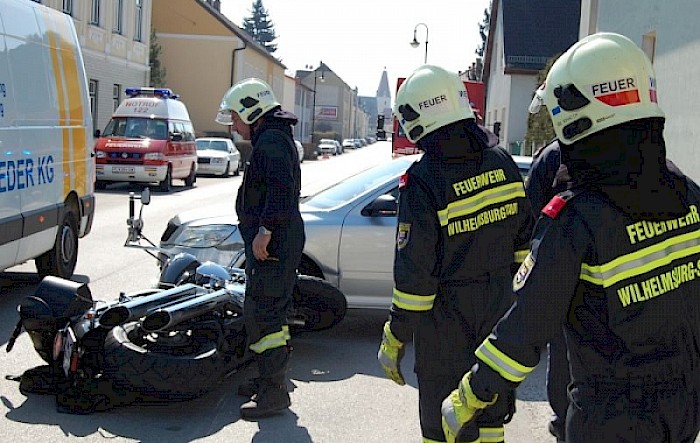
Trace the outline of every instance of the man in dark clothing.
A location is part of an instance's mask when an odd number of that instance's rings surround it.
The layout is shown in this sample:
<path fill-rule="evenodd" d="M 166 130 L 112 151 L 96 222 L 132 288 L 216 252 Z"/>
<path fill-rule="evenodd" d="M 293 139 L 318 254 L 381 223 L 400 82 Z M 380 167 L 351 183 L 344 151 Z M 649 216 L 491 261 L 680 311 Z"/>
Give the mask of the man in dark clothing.
<path fill-rule="evenodd" d="M 305 240 L 304 227 L 299 210 L 301 175 L 297 150 L 293 142 L 292 127 L 298 121 L 294 115 L 282 110 L 269 85 L 259 79 L 251 78 L 239 82 L 228 90 L 222 100 L 217 121 L 228 125 L 244 139 L 252 141 L 253 149 L 236 199 L 236 210 L 245 247 L 247 280 L 244 306 L 246 330 L 250 348 L 255 355 L 260 377 L 253 381 L 248 389 L 253 396 L 250 402 L 243 404 L 239 410 L 243 419 L 257 419 L 281 412 L 291 404 L 287 389 L 286 375 L 290 353 L 287 315 L 291 306 L 294 283 Z"/>
<path fill-rule="evenodd" d="M 464 85 L 457 75 L 435 66 L 424 65 L 408 77 L 397 93 L 395 113 L 409 139 L 424 152 L 423 157 L 409 168 L 400 183 L 399 211 L 394 266 L 394 288 L 389 321 L 385 324 L 378 358 L 388 377 L 400 385 L 405 383 L 400 369 L 405 343 L 414 340 L 419 391 L 420 424 L 424 443 L 445 441 L 441 426 L 440 406 L 443 399 L 475 360 L 474 350 L 512 303 L 511 283 L 514 262 L 521 261 L 526 253 L 532 226 L 532 215 L 518 167 L 510 155 L 496 144 L 497 138 L 476 124 Z M 491 442 L 503 442 L 504 422 L 514 413 L 514 393 L 503 400 L 479 421 L 481 436 Z"/>
<path fill-rule="evenodd" d="M 542 346 L 564 328 L 571 374 L 565 438 L 568 443 L 630 442 L 694 442 L 700 431 L 700 381 L 697 376 L 699 362 L 700 258 L 700 186 L 667 164 L 663 130 L 666 118 L 657 103 L 654 69 L 643 51 L 624 35 L 601 32 L 581 39 L 556 61 L 532 102 L 531 113 L 545 103 L 560 144 L 562 158 L 572 182 L 545 206 L 534 233 L 530 251 L 513 282 L 517 300 L 476 352 L 477 362 L 443 403 L 443 427 L 449 441 L 459 440 L 459 434 L 474 427 L 473 419 L 498 398 L 524 380 L 538 363 Z"/>
<path fill-rule="evenodd" d="M 556 193 L 566 190 L 565 167 L 561 163 L 560 147 L 558 141 L 554 140 L 536 152 L 527 178 L 525 182 L 526 193 L 537 219 L 540 215 L 540 212 Z M 564 441 L 564 427 L 568 405 L 567 388 L 570 379 L 570 375 L 564 337 L 561 333 L 554 335 L 547 345 L 548 352 L 547 381 L 546 385 L 548 399 L 554 414 L 549 424 L 549 432 L 560 441 Z"/>

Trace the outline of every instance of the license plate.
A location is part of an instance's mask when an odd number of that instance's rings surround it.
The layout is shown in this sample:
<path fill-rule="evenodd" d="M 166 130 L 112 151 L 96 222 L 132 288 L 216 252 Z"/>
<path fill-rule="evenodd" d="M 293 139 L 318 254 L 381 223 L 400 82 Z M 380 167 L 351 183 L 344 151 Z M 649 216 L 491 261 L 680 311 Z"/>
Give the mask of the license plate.
<path fill-rule="evenodd" d="M 132 167 L 113 167 L 112 170 L 113 173 L 123 174 L 127 174 L 134 173 L 134 168 Z"/>
<path fill-rule="evenodd" d="M 71 360 L 75 347 L 76 337 L 71 327 L 67 327 L 65 333 L 63 341 L 63 359 L 62 366 L 65 374 L 67 377 L 70 371 L 71 364 Z"/>

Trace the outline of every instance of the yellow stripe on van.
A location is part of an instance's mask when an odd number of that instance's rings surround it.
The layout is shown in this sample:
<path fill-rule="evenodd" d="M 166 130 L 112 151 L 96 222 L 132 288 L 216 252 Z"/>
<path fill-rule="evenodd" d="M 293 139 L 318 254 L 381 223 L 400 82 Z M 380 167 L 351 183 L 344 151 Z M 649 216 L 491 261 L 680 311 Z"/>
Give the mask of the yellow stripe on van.
<path fill-rule="evenodd" d="M 85 150 L 86 143 L 86 130 L 83 128 L 73 129 L 73 143 L 76 160 L 75 163 L 75 186 L 79 196 L 87 195 L 88 191 L 87 184 L 88 178 L 86 148 Z"/>
<path fill-rule="evenodd" d="M 47 33 L 50 49 L 50 53 L 55 75 L 55 84 L 57 93 L 59 117 L 59 125 L 63 127 L 62 131 L 63 163 L 63 196 L 67 196 L 74 188 L 81 196 L 87 193 L 87 182 L 86 165 L 87 159 L 86 144 L 86 135 L 83 126 L 84 119 L 81 96 L 82 79 L 79 75 L 77 48 L 72 44 L 73 38 L 68 15 L 62 20 L 49 20 L 47 11 L 45 11 L 47 26 L 56 25 Z"/>

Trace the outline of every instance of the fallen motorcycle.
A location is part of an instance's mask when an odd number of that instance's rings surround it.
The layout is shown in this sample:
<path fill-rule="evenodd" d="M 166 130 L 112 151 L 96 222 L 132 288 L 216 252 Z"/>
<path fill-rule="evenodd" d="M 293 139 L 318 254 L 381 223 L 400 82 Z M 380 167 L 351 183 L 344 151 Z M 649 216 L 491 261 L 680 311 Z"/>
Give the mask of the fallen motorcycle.
<path fill-rule="evenodd" d="M 50 276 L 43 279 L 32 296 L 26 297 L 18 307 L 20 319 L 6 347 L 10 352 L 22 330 L 26 330 L 36 351 L 47 364 L 26 371 L 18 379 L 22 393 L 55 394 L 59 412 L 90 413 L 137 402 L 186 400 L 199 396 L 213 388 L 227 376 L 237 371 L 251 359 L 251 352 L 247 347 L 243 317 L 243 302 L 245 295 L 245 273 L 242 269 L 228 268 L 210 262 L 200 263 L 192 256 L 180 255 L 164 260 L 157 287 L 131 293 L 121 293 L 116 303 L 94 300 L 88 285 Z M 330 328 L 344 317 L 346 306 L 344 297 L 336 288 L 320 279 L 299 275 L 294 290 L 294 308 L 289 317 L 291 332 Z M 142 209 L 151 199 L 147 189 L 139 198 L 130 193 L 127 246 L 141 248 L 160 259 L 161 251 L 143 235 Z M 142 201 L 139 217 L 135 217 L 134 203 L 137 198 Z"/>

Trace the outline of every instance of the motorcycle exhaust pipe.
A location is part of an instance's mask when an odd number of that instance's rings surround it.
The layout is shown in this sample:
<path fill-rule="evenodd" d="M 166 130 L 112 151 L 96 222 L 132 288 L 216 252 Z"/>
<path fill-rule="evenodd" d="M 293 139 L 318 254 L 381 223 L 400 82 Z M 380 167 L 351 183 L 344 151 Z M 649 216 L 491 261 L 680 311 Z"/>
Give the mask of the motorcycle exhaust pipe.
<path fill-rule="evenodd" d="M 142 328 L 147 332 L 158 332 L 172 327 L 184 321 L 201 315 L 216 308 L 219 305 L 235 301 L 225 288 L 217 291 L 192 298 L 184 301 L 160 308 L 148 314 L 143 320 L 141 324 Z"/>
<path fill-rule="evenodd" d="M 171 303 L 183 297 L 194 295 L 200 288 L 193 284 L 185 284 L 180 286 L 145 296 L 113 306 L 104 311 L 99 317 L 99 321 L 100 325 L 109 328 L 118 326 L 127 322 L 136 320 L 146 315 L 151 311 L 167 303 Z"/>

